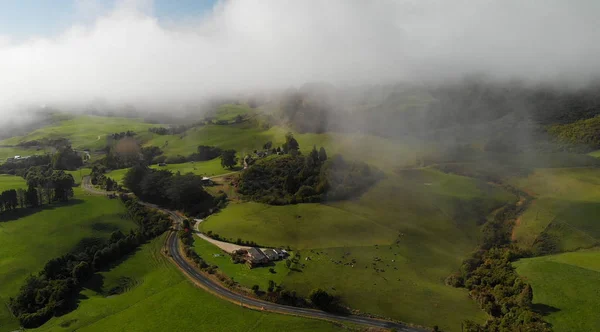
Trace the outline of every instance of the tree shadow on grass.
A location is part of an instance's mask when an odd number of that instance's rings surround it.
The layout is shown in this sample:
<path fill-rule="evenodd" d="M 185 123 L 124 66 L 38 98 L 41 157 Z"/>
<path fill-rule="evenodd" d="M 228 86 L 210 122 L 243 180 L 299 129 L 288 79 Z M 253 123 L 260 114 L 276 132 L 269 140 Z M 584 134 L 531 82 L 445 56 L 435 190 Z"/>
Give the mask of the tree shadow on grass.
<path fill-rule="evenodd" d="M 13 221 L 42 211 L 49 210 L 53 210 L 56 208 L 75 205 L 83 203 L 84 201 L 80 199 L 72 199 L 68 202 L 64 202 L 56 203 L 49 205 L 44 205 L 40 207 L 32 208 L 17 208 L 16 210 L 8 211 L 3 212 L 0 216 L 0 223 L 5 222 Z"/>
<path fill-rule="evenodd" d="M 560 309 L 552 306 L 540 303 L 536 303 L 532 305 L 532 310 L 537 313 L 543 316 L 546 316 L 556 312 L 562 311 Z"/>

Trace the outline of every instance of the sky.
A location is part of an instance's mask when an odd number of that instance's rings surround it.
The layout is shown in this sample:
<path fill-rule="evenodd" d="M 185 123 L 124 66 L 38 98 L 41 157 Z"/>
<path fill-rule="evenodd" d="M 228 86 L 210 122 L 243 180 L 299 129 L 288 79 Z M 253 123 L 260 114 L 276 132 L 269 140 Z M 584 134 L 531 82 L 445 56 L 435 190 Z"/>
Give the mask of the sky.
<path fill-rule="evenodd" d="M 565 0 L 453 0 L 220 0 L 216 1 L 120 0 L 105 1 L 97 0 L 0 0 L 0 115 L 19 115 L 26 105 L 83 105 L 97 99 L 110 104 L 147 105 L 174 105 L 201 99 L 216 94 L 232 94 L 253 90 L 284 89 L 308 82 L 327 82 L 338 85 L 376 84 L 409 81 L 455 80 L 470 74 L 483 74 L 499 80 L 519 79 L 534 82 L 565 82 L 572 85 L 584 84 L 600 75 L 600 31 L 597 15 L 600 11 L 600 0 Z"/>
<path fill-rule="evenodd" d="M 88 21 L 101 13 L 107 13 L 117 5 L 116 0 L 1 0 L 0 5 L 0 35 L 10 36 L 14 39 L 24 39 L 43 36 L 50 37 L 63 31 L 74 24 Z M 154 0 L 151 11 L 154 16 L 163 21 L 175 21 L 191 17 L 200 16 L 210 11 L 217 0 Z"/>

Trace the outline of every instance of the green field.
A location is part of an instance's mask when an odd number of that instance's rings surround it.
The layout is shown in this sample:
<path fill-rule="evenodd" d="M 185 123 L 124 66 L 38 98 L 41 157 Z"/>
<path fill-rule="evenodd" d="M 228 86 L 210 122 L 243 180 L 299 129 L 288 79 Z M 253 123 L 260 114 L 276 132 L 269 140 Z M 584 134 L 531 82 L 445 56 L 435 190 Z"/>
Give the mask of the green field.
<path fill-rule="evenodd" d="M 37 140 L 45 138 L 68 138 L 71 142 L 74 149 L 95 149 L 104 147 L 106 143 L 106 136 L 110 134 L 131 130 L 145 137 L 153 136 L 148 133 L 148 128 L 157 126 L 149 123 L 145 123 L 142 119 L 94 116 L 85 115 L 75 117 L 55 123 L 49 126 L 36 130 L 23 136 L 17 136 L 1 141 L 0 145 L 15 145 L 21 142 L 26 141 Z"/>
<path fill-rule="evenodd" d="M 93 282 L 88 284 L 83 292 L 84 298 L 76 310 L 61 317 L 54 318 L 37 330 L 40 331 L 166 331 L 336 331 L 341 329 L 331 323 L 245 309 L 236 304 L 226 302 L 194 286 L 159 252 L 165 238 L 162 236 L 145 245 L 121 264 L 107 272 L 99 273 Z M 123 280 L 128 280 L 126 291 L 118 295 L 106 296 L 107 290 L 119 284 Z"/>
<path fill-rule="evenodd" d="M 27 185 L 26 180 L 19 176 L 10 175 L 6 174 L 0 174 L 0 192 L 5 190 L 14 189 L 20 189 L 18 188 L 26 189 Z"/>
<path fill-rule="evenodd" d="M 2 163 L 8 158 L 12 158 L 16 156 L 29 156 L 33 155 L 44 154 L 46 151 L 43 149 L 39 150 L 35 149 L 25 149 L 17 147 L 0 147 L 0 163 Z"/>
<path fill-rule="evenodd" d="M 76 185 L 80 185 L 83 177 L 89 175 L 91 171 L 91 169 L 89 168 L 80 168 L 80 169 L 73 171 L 66 171 L 66 173 L 71 174 L 73 177 Z"/>
<path fill-rule="evenodd" d="M 0 331 L 12 331 L 18 327 L 17 322 L 12 318 L 4 305 L 10 296 L 14 296 L 27 276 L 40 270 L 48 260 L 66 253 L 71 250 L 84 238 L 103 237 L 109 236 L 112 231 L 119 229 L 127 231 L 134 226 L 133 222 L 121 218 L 121 214 L 125 211 L 124 206 L 118 200 L 110 200 L 104 197 L 84 195 L 80 189 L 76 189 L 76 197 L 66 206 L 56 205 L 38 210 L 24 210 L 30 214 L 22 215 L 19 219 L 9 220 L 10 215 L 3 215 L 0 220 L 0 267 L 0 297 L 3 304 L 0 308 Z"/>
<path fill-rule="evenodd" d="M 271 141 L 274 147 L 281 146 L 285 141 L 285 134 L 290 131 L 288 128 L 276 126 L 269 129 L 262 129 L 255 126 L 251 123 L 243 123 L 234 125 L 209 125 L 193 128 L 180 135 L 166 135 L 156 136 L 151 140 L 145 143 L 146 146 L 158 146 L 164 151 L 165 155 L 187 155 L 196 152 L 198 145 L 218 146 L 224 149 L 235 149 L 240 157 L 262 147 L 267 141 Z M 352 134 L 317 134 L 307 133 L 303 134 L 295 133 L 294 136 L 300 144 L 300 150 L 305 153 L 309 153 L 313 146 L 325 147 L 330 155 L 337 153 L 342 153 L 350 159 L 359 159 L 370 163 L 378 167 L 390 169 L 404 165 L 411 165 L 415 162 L 417 151 L 425 148 L 405 141 L 390 140 L 370 135 Z"/>
<path fill-rule="evenodd" d="M 553 331 L 565 331 L 580 332 L 596 331 L 600 325 L 600 304 L 598 300 L 600 285 L 600 249 L 593 249 L 561 254 L 520 260 L 514 264 L 517 268 L 517 272 L 527 280 L 532 285 L 534 293 L 534 306 L 540 310 L 548 314 L 544 319 L 553 324 Z"/>
<path fill-rule="evenodd" d="M 485 316 L 464 290 L 448 287 L 443 284 L 444 278 L 457 269 L 466 255 L 477 246 L 479 234 L 477 223 L 482 214 L 505 203 L 514 202 L 516 197 L 500 188 L 474 179 L 442 173 L 430 168 L 401 172 L 397 175 L 390 175 L 357 200 L 320 204 L 304 204 L 281 206 L 269 206 L 256 203 L 231 204 L 223 211 L 210 217 L 201 224 L 200 230 L 214 232 L 225 238 L 251 240 L 266 246 L 290 246 L 301 251 L 301 272 L 290 271 L 282 281 L 283 286 L 305 296 L 314 288 L 323 287 L 341 296 L 344 303 L 355 309 L 412 323 L 430 326 L 437 324 L 445 330 L 459 331 L 461 322 L 465 319 L 484 320 Z M 352 259 L 356 260 L 355 266 L 348 265 Z"/>
<path fill-rule="evenodd" d="M 175 173 L 179 172 L 182 174 L 191 173 L 203 176 L 214 176 L 229 173 L 232 171 L 228 169 L 224 169 L 221 165 L 219 157 L 212 160 L 199 162 L 190 162 L 179 164 L 168 164 L 165 166 L 152 165 L 151 168 L 156 169 L 165 169 Z M 106 173 L 106 176 L 111 178 L 121 184 L 124 177 L 128 170 L 129 169 L 118 169 Z"/>
<path fill-rule="evenodd" d="M 524 190 L 536 198 L 519 220 L 514 230 L 513 238 L 520 245 L 524 247 L 530 247 L 539 235 L 544 231 L 555 236 L 558 250 L 565 251 L 593 246 L 600 241 L 600 225 L 597 221 L 597 217 L 600 213 L 600 169 L 592 168 L 565 168 L 561 169 L 536 169 L 528 178 L 512 179 L 512 184 Z"/>
<path fill-rule="evenodd" d="M 244 117 L 250 116 L 255 111 L 246 105 L 225 104 L 220 106 L 219 106 L 215 114 L 214 119 L 216 120 L 229 121 L 233 121 L 238 115 Z"/>
<path fill-rule="evenodd" d="M 231 261 L 231 256 L 225 253 L 219 248 L 208 242 L 196 237 L 194 244 L 194 249 L 208 264 L 218 266 L 219 270 L 246 288 L 250 288 L 254 285 L 259 285 L 260 289 L 265 290 L 268 288 L 268 281 L 272 280 L 279 284 L 283 281 L 289 270 L 285 265 L 285 261 L 279 261 L 270 266 L 255 267 L 251 270 L 246 264 L 236 264 Z M 274 269 L 275 273 L 269 271 L 270 267 Z"/>

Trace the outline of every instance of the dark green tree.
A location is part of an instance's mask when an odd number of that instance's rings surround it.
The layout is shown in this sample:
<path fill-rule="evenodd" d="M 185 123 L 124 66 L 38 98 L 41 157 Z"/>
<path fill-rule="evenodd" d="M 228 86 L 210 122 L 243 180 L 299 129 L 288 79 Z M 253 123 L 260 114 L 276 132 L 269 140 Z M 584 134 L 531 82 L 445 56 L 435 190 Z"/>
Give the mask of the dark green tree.
<path fill-rule="evenodd" d="M 228 150 L 224 150 L 221 155 L 221 164 L 223 168 L 230 168 L 230 169 L 236 166 L 237 162 L 236 151 L 232 149 Z"/>
<path fill-rule="evenodd" d="M 318 156 L 320 161 L 323 162 L 325 162 L 327 159 L 327 155 L 326 151 L 324 147 L 321 147 L 319 150 Z"/>
<path fill-rule="evenodd" d="M 324 290 L 319 288 L 314 290 L 310 292 L 309 297 L 309 298 L 314 305 L 318 308 L 322 309 L 323 310 L 327 310 L 331 309 L 332 305 L 335 304 L 335 297 L 331 295 Z"/>
<path fill-rule="evenodd" d="M 33 186 L 29 186 L 26 192 L 25 201 L 27 206 L 32 207 L 36 207 L 39 205 L 38 198 L 38 194 L 36 188 Z"/>
<path fill-rule="evenodd" d="M 142 164 L 138 164 L 128 170 L 123 179 L 123 183 L 125 187 L 126 187 L 133 192 L 137 194 L 141 192 L 141 183 L 143 179 L 150 171 L 148 167 Z"/>
<path fill-rule="evenodd" d="M 297 153 L 299 149 L 299 144 L 296 140 L 291 132 L 288 132 L 285 137 L 286 138 L 286 142 L 282 146 L 284 153 L 297 154 Z"/>

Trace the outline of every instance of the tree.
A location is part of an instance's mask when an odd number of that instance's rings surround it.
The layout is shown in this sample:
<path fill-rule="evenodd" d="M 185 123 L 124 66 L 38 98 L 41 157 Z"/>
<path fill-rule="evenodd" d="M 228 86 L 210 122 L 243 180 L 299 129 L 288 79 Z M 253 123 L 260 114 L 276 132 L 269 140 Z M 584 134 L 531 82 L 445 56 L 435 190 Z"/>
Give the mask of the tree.
<path fill-rule="evenodd" d="M 268 283 L 269 283 L 268 290 L 269 292 L 273 292 L 274 288 L 275 288 L 276 284 L 273 280 L 269 280 Z"/>
<path fill-rule="evenodd" d="M 318 308 L 325 310 L 331 309 L 331 307 L 335 302 L 335 297 L 329 294 L 324 290 L 319 288 L 314 290 L 310 292 L 309 297 L 309 298 L 314 305 Z"/>
<path fill-rule="evenodd" d="M 20 188 L 18 189 L 17 190 L 17 196 L 19 204 L 21 208 L 24 208 L 26 204 L 26 192 L 24 189 Z"/>
<path fill-rule="evenodd" d="M 163 154 L 163 152 L 159 147 L 155 146 L 151 146 L 147 147 L 143 147 L 141 150 L 142 157 L 144 162 L 148 165 L 152 164 L 154 158 Z"/>
<path fill-rule="evenodd" d="M 65 146 L 52 156 L 52 168 L 59 170 L 74 170 L 83 165 L 83 161 L 80 155 L 71 148 L 71 146 Z"/>
<path fill-rule="evenodd" d="M 283 148 L 284 153 L 296 154 L 297 153 L 299 149 L 299 145 L 298 143 L 293 136 L 292 132 L 288 132 L 285 137 L 286 138 L 286 142 L 284 143 Z"/>
<path fill-rule="evenodd" d="M 259 285 L 256 284 L 252 286 L 252 290 L 253 290 L 255 294 L 258 293 L 260 288 Z"/>
<path fill-rule="evenodd" d="M 286 259 L 285 264 L 288 269 L 291 268 L 291 263 L 292 263 L 290 259 Z"/>
<path fill-rule="evenodd" d="M 263 149 L 266 150 L 270 150 L 272 147 L 272 141 L 270 141 L 266 142 L 263 146 Z"/>
<path fill-rule="evenodd" d="M 25 199 L 27 207 L 28 206 L 32 207 L 36 207 L 39 205 L 38 198 L 38 194 L 36 188 L 33 186 L 29 186 L 26 192 Z"/>
<path fill-rule="evenodd" d="M 221 155 L 221 164 L 223 168 L 233 168 L 237 163 L 236 151 L 232 149 L 228 150 L 224 150 Z"/>
<path fill-rule="evenodd" d="M 322 147 L 319 149 L 318 158 L 321 162 L 325 162 L 327 159 L 327 155 L 326 151 L 324 147 Z"/>
<path fill-rule="evenodd" d="M 243 117 L 242 116 L 238 114 L 234 119 L 234 121 L 237 125 L 237 123 L 241 123 L 243 121 Z"/>
<path fill-rule="evenodd" d="M 128 170 L 123 179 L 124 186 L 128 188 L 133 192 L 137 194 L 141 192 L 141 183 L 143 179 L 150 171 L 150 170 L 147 166 L 142 164 L 138 164 Z"/>

